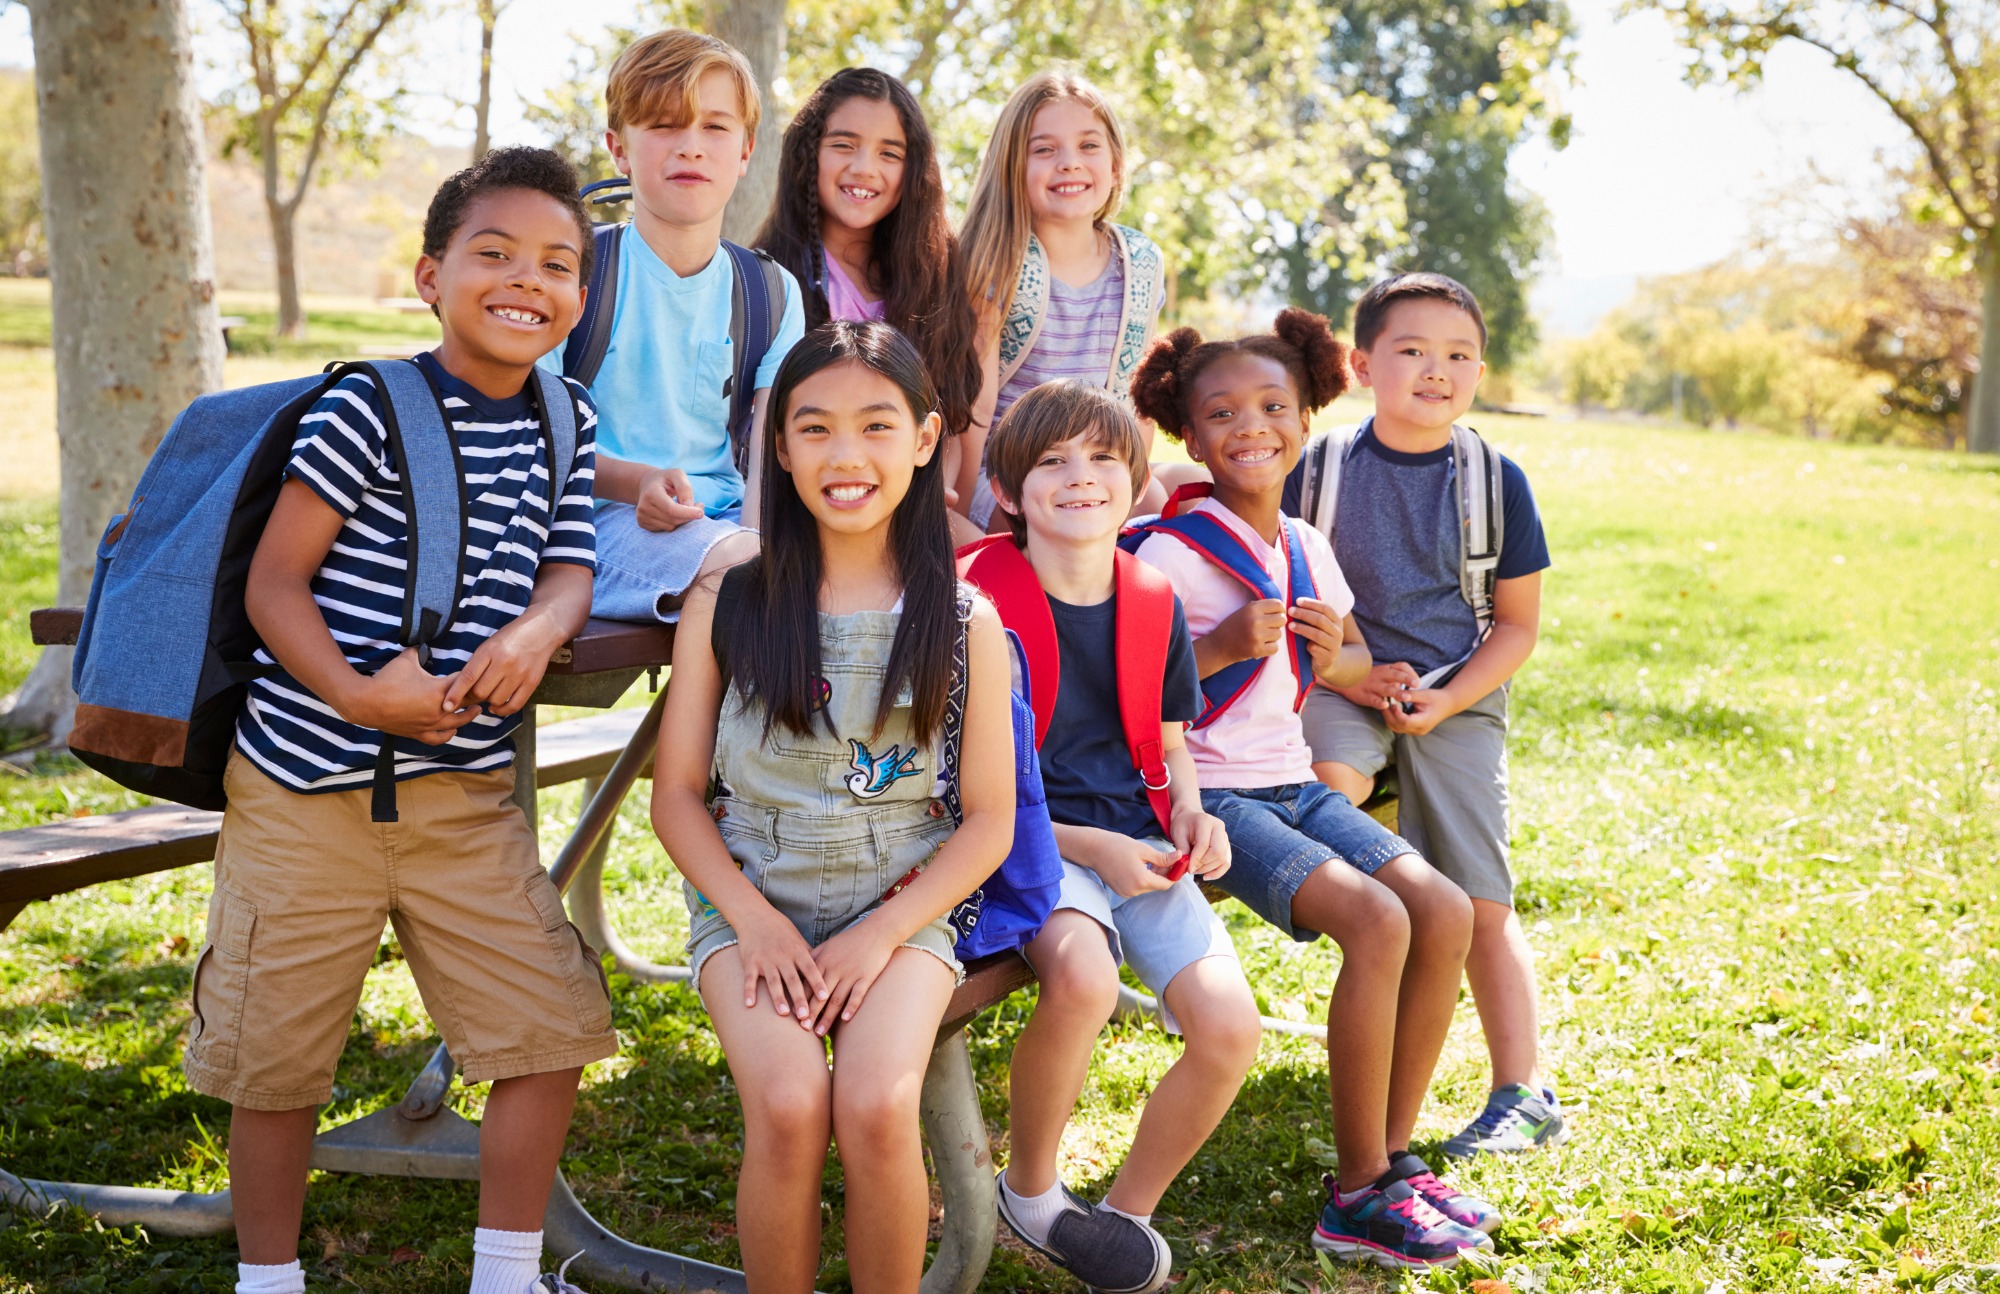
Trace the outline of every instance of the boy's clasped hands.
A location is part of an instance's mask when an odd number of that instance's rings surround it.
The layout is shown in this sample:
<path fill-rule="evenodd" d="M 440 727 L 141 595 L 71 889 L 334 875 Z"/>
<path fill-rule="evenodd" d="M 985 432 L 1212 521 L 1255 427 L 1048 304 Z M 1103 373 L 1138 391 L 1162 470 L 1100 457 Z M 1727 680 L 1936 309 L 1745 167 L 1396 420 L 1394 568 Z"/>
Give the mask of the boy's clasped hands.
<path fill-rule="evenodd" d="M 1376 664 L 1361 682 L 1351 686 L 1333 688 L 1335 692 L 1352 703 L 1381 712 L 1386 726 L 1393 732 L 1404 735 L 1424 735 L 1461 709 L 1444 688 L 1421 688 L 1419 675 L 1406 661 Z"/>

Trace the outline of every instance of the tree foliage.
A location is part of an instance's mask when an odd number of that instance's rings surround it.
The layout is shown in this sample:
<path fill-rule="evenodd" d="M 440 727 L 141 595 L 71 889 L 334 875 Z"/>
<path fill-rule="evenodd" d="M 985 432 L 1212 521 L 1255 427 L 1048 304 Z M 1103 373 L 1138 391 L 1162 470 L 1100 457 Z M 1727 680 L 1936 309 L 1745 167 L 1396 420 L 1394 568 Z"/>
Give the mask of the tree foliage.
<path fill-rule="evenodd" d="M 1788 40 L 1823 52 L 1840 69 L 1856 78 L 1909 132 L 1921 163 L 1921 189 L 1912 208 L 1920 223 L 1959 233 L 1950 255 L 1977 264 L 1989 303 L 2000 302 L 2000 7 L 1988 2 L 1960 6 L 1950 0 L 1628 0 L 1628 9 L 1658 9 L 1674 24 L 1691 57 L 1685 74 L 1692 83 L 1723 81 L 1743 88 L 1759 81 L 1771 51 Z M 2000 381 L 1988 379 L 1977 392 L 1967 420 L 1967 440 L 1971 448 L 2000 453 Z M 2000 330 L 1989 326 L 1983 338 L 1980 371 L 2000 375 Z"/>
<path fill-rule="evenodd" d="M 42 187 L 34 85 L 29 74 L 9 70 L 0 72 L 0 271 L 20 276 L 47 271 L 47 239 L 42 214 Z"/>

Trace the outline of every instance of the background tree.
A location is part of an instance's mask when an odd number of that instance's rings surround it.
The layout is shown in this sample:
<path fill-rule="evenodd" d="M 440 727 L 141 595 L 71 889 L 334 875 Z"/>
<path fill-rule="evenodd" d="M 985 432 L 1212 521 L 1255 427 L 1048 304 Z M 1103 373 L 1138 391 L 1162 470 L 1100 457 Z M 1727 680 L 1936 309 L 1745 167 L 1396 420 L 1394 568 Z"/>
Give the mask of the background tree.
<path fill-rule="evenodd" d="M 88 593 L 96 545 L 111 516 L 126 505 L 146 461 L 186 402 L 221 385 L 223 347 L 214 304 L 214 261 L 205 186 L 201 109 L 194 88 L 190 36 L 182 0 L 29 0 L 43 189 L 52 285 L 52 321 L 61 469 L 59 603 L 81 606 Z M 46 649 L 15 699 L 7 723 L 66 737 L 74 712 L 69 648 Z"/>
<path fill-rule="evenodd" d="M 1971 261 L 1982 285 L 1983 321 L 1978 370 L 1966 421 L 1966 446 L 1975 452 L 2000 453 L 2000 325 L 2000 7 L 1987 3 L 1959 7 L 1946 0 L 1629 0 L 1630 7 L 1657 9 L 1669 18 L 1693 56 L 1685 75 L 1694 84 L 1720 79 L 1743 88 L 1759 81 L 1771 50 L 1787 40 L 1819 49 L 1878 98 L 1913 136 L 1928 192 L 1921 206 L 1925 217 L 1959 234 L 1953 254 Z"/>
<path fill-rule="evenodd" d="M 1383 127 L 1390 173 L 1403 191 L 1406 242 L 1373 238 L 1356 271 L 1321 254 L 1321 226 L 1352 221 L 1352 204 L 1345 193 L 1301 221 L 1277 227 L 1268 257 L 1293 302 L 1341 320 L 1366 282 L 1385 268 L 1432 270 L 1458 278 L 1477 294 L 1491 335 L 1486 359 L 1497 369 L 1508 370 L 1535 353 L 1536 332 L 1526 296 L 1552 237 L 1544 207 L 1512 179 L 1509 168 L 1514 149 L 1539 130 L 1559 148 L 1566 144 L 1571 123 L 1554 99 L 1554 84 L 1567 74 L 1574 23 L 1563 0 L 1344 0 L 1325 5 L 1327 72 L 1337 92 L 1377 99 L 1390 110 Z"/>
<path fill-rule="evenodd" d="M 493 48 L 498 16 L 505 5 L 497 0 L 475 0 L 475 10 L 481 33 L 477 95 L 473 106 L 475 127 L 471 161 L 476 164 L 483 159 L 491 149 L 490 126 Z"/>
<path fill-rule="evenodd" d="M 45 270 L 47 249 L 42 213 L 42 185 L 37 135 L 34 82 L 27 71 L 0 71 L 0 269 L 20 277 Z"/>
<path fill-rule="evenodd" d="M 331 153 L 362 162 L 372 161 L 374 145 L 393 122 L 403 91 L 397 86 L 371 86 L 368 94 L 351 93 L 387 29 L 413 7 L 413 0 L 221 0 L 230 21 L 243 38 L 246 61 L 230 69 L 243 77 L 223 98 L 233 114 L 223 156 L 243 148 L 259 161 L 275 257 L 280 336 L 303 337 L 305 325 L 296 265 L 295 220 L 314 179 Z"/>

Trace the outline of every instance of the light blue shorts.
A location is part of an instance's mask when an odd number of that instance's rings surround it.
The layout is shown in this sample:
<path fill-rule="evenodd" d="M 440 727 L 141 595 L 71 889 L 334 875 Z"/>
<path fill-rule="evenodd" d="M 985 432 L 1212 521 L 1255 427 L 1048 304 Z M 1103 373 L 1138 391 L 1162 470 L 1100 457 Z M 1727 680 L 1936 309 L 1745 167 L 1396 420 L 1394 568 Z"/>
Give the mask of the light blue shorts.
<path fill-rule="evenodd" d="M 1165 989 L 1182 970 L 1200 959 L 1219 956 L 1237 960 L 1237 953 L 1226 928 L 1190 874 L 1166 889 L 1124 898 L 1112 891 L 1093 871 L 1066 860 L 1056 910 L 1073 909 L 1091 917 L 1104 929 L 1113 958 L 1131 969 L 1161 1003 L 1169 1032 L 1181 1032 L 1164 1000 Z M 1147 842 L 1167 849 L 1163 839 Z"/>
<path fill-rule="evenodd" d="M 690 522 L 668 532 L 647 531 L 636 522 L 636 509 L 630 504 L 600 502 L 595 509 L 596 565 L 591 614 L 603 618 L 628 621 L 675 623 L 680 610 L 661 611 L 660 599 L 682 595 L 698 573 L 709 551 L 716 543 L 742 530 L 740 508 Z"/>

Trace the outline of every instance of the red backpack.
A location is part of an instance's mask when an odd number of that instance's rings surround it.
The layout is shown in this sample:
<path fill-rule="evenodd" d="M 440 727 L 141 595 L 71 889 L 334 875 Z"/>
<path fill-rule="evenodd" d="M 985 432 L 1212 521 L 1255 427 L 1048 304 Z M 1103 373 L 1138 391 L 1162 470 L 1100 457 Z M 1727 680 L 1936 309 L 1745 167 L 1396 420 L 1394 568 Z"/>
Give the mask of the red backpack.
<path fill-rule="evenodd" d="M 1160 705 L 1173 618 L 1174 592 L 1164 576 L 1126 551 L 1116 553 L 1116 622 L 1115 659 L 1121 721 L 1128 748 L 1163 834 L 1171 839 L 1170 773 L 1162 749 Z M 1047 734 L 1060 684 L 1060 652 L 1054 620 L 1037 574 L 1010 536 L 996 535 L 959 549 L 958 575 L 993 599 L 1006 629 L 1015 637 L 1027 662 L 1037 749 Z M 1175 881 L 1186 871 L 1187 859 L 1181 858 L 1167 877 Z"/>

